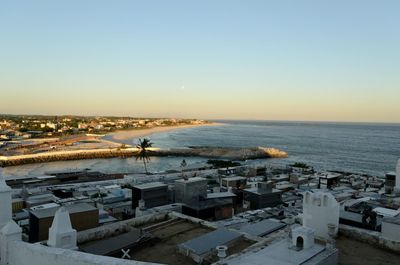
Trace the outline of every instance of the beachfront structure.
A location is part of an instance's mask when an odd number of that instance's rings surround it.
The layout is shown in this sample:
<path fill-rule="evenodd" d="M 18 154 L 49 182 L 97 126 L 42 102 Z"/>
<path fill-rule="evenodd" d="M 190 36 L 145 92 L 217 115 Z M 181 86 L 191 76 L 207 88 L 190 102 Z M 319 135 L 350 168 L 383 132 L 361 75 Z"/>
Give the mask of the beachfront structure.
<path fill-rule="evenodd" d="M 339 204 L 331 193 L 323 192 L 305 192 L 303 200 L 303 226 L 311 228 L 315 230 L 315 237 L 325 240 L 329 240 L 331 236 L 328 225 L 334 228 L 334 235 L 338 234 L 339 222 Z"/>

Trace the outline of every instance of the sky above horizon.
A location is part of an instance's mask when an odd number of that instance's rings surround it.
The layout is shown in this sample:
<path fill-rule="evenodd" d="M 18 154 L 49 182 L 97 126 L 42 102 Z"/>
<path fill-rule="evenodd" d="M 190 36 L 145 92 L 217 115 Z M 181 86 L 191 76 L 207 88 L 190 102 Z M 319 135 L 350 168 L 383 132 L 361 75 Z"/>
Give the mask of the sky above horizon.
<path fill-rule="evenodd" d="M 59 114 L 201 118 L 208 119 L 246 119 L 379 122 L 400 122 L 400 1 L 340 0 L 336 1 L 308 0 L 298 1 L 236 0 L 176 1 L 172 0 L 118 1 L 84 0 L 54 1 L 2 1 L 0 8 L 0 113 L 17 114 Z"/>

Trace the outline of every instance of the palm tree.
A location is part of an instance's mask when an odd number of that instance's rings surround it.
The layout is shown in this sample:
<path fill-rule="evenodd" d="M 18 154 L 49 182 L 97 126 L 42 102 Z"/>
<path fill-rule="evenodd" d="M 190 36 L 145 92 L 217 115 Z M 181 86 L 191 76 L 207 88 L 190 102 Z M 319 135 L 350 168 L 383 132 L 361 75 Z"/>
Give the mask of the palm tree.
<path fill-rule="evenodd" d="M 139 144 L 136 145 L 136 146 L 139 150 L 137 154 L 136 155 L 136 160 L 142 160 L 144 165 L 146 174 L 149 174 L 147 168 L 147 162 L 150 162 L 149 152 L 147 149 L 151 147 L 153 143 L 150 142 L 150 139 L 145 138 L 142 140 L 143 139 L 139 139 Z"/>

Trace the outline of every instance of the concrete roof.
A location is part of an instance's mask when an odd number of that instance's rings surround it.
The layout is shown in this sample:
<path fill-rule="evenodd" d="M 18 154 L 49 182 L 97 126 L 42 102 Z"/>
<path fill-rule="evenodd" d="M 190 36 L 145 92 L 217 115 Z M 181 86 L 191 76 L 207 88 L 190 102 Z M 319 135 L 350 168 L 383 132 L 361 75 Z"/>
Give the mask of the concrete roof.
<path fill-rule="evenodd" d="M 223 180 L 232 181 L 241 180 L 248 179 L 245 177 L 237 176 L 233 176 L 231 177 L 225 177 L 221 179 Z"/>
<path fill-rule="evenodd" d="M 161 182 L 149 182 L 151 183 L 146 183 L 133 186 L 135 188 L 141 189 L 142 190 L 155 188 L 160 187 L 164 187 L 168 185 Z"/>
<path fill-rule="evenodd" d="M 200 177 L 192 177 L 194 178 L 190 178 L 186 180 L 183 179 L 175 180 L 175 182 L 182 183 L 189 183 L 201 181 L 207 181 L 207 179 Z"/>
<path fill-rule="evenodd" d="M 375 212 L 379 215 L 381 215 L 385 217 L 395 217 L 400 215 L 400 211 L 396 210 L 394 210 L 382 207 L 377 207 L 372 210 Z"/>
<path fill-rule="evenodd" d="M 214 251 L 217 246 L 221 245 L 225 245 L 243 236 L 239 233 L 225 229 L 218 229 L 214 231 L 193 239 L 179 245 L 180 248 L 186 249 L 200 256 L 206 254 L 211 251 Z"/>
<path fill-rule="evenodd" d="M 286 226 L 285 224 L 279 222 L 273 221 L 267 219 L 256 223 L 250 223 L 243 226 L 239 229 L 242 232 L 248 233 L 248 234 L 256 236 L 261 236 L 259 237 L 265 236 Z"/>
<path fill-rule="evenodd" d="M 230 265 L 244 265 L 242 264 L 251 265 L 297 265 L 302 264 L 313 257 L 324 251 L 325 247 L 321 245 L 316 244 L 312 247 L 307 249 L 303 249 L 299 251 L 289 248 L 288 245 L 287 239 L 285 239 L 260 250 L 261 251 L 256 252 L 249 252 L 226 261 Z"/>
<path fill-rule="evenodd" d="M 281 193 L 282 191 L 273 188 L 272 191 L 264 190 L 256 188 L 250 188 L 248 189 L 244 189 L 244 191 L 260 195 L 276 193 Z"/>
<path fill-rule="evenodd" d="M 212 208 L 218 206 L 220 206 L 232 204 L 232 198 L 228 197 L 230 198 L 216 198 L 205 200 L 200 201 L 194 204 L 184 205 L 186 207 L 197 210 L 202 210 Z"/>
<path fill-rule="evenodd" d="M 341 175 L 337 174 L 330 174 L 326 175 L 321 175 L 318 177 L 325 179 L 330 179 L 337 178 Z"/>
<path fill-rule="evenodd" d="M 140 229 L 134 229 L 133 231 L 126 233 L 113 237 L 105 239 L 90 243 L 84 246 L 80 246 L 80 250 L 84 252 L 93 254 L 98 255 L 108 255 L 112 253 L 131 246 L 138 242 L 141 236 Z"/>
<path fill-rule="evenodd" d="M 217 192 L 215 193 L 208 193 L 207 195 L 207 199 L 224 198 L 236 197 L 236 194 L 235 194 L 231 192 Z"/>
<path fill-rule="evenodd" d="M 91 205 L 86 203 L 79 203 L 81 204 L 76 204 L 68 205 L 64 206 L 68 211 L 70 214 L 74 213 L 90 211 L 98 210 L 98 209 Z M 60 208 L 58 207 L 54 207 L 50 208 L 30 211 L 30 213 L 34 215 L 38 218 L 42 218 L 53 217 L 58 209 Z"/>

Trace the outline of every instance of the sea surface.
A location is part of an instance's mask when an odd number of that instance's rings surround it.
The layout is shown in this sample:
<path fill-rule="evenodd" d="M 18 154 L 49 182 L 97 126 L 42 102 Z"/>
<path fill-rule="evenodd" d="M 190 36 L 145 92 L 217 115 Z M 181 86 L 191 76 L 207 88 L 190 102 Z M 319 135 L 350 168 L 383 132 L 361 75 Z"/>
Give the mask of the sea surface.
<path fill-rule="evenodd" d="M 219 121 L 225 124 L 218 126 L 211 126 L 188 128 L 154 134 L 149 137 L 156 147 L 166 148 L 173 147 L 204 146 L 249 147 L 259 146 L 279 148 L 289 153 L 289 159 L 260 159 L 249 163 L 271 165 L 282 165 L 297 162 L 304 162 L 320 170 L 336 170 L 380 176 L 384 176 L 385 172 L 394 171 L 397 161 L 400 157 L 400 124 L 323 123 L 317 122 L 287 122 L 265 121 Z M 29 175 L 33 176 L 42 175 L 49 171 L 60 170 L 79 170 L 87 168 L 108 173 L 116 172 L 131 173 L 143 173 L 143 164 L 134 158 L 114 158 L 112 159 L 99 159 L 75 161 L 65 161 L 9 167 L 4 169 L 4 174 L 9 177 L 17 177 Z M 178 169 L 183 158 L 167 157 L 152 158 L 148 169 L 153 172 L 158 172 L 170 169 Z M 185 158 L 188 164 L 207 161 L 203 158 Z M 137 143 L 137 139 L 129 138 L 120 142 L 128 144 Z M 113 136 L 105 136 L 110 140 Z"/>

